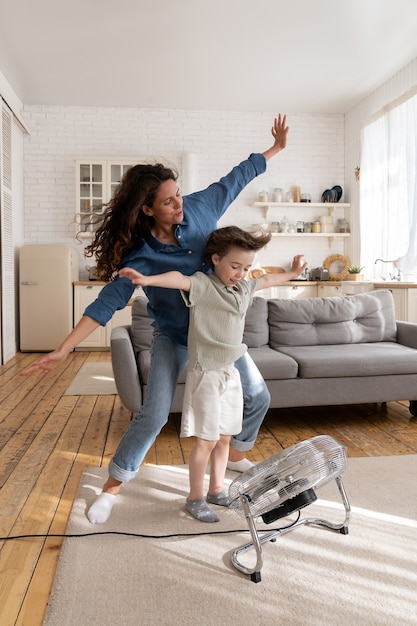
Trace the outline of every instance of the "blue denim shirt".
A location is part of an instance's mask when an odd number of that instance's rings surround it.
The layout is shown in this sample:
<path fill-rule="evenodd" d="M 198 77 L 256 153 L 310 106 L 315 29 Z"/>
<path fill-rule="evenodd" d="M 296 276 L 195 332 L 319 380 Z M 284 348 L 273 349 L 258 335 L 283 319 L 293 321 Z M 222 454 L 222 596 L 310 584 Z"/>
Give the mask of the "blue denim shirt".
<path fill-rule="evenodd" d="M 198 271 L 208 272 L 203 260 L 207 237 L 216 228 L 218 220 L 247 184 L 266 169 L 266 161 L 262 154 L 257 153 L 233 168 L 230 173 L 204 190 L 187 195 L 183 197 L 184 220 L 176 227 L 175 235 L 179 245 L 162 244 L 150 235 L 144 240 L 142 246 L 125 257 L 118 268 L 131 267 L 146 275 L 176 270 L 186 275 L 190 275 Z M 188 322 L 189 312 L 178 290 L 153 287 L 148 287 L 144 290 L 149 300 L 148 311 L 154 319 L 153 326 L 179 344 L 187 345 Z M 104 325 L 110 320 L 116 310 L 124 308 L 133 294 L 135 287 L 129 279 L 117 277 L 104 287 L 95 301 L 86 308 L 84 314 Z"/>

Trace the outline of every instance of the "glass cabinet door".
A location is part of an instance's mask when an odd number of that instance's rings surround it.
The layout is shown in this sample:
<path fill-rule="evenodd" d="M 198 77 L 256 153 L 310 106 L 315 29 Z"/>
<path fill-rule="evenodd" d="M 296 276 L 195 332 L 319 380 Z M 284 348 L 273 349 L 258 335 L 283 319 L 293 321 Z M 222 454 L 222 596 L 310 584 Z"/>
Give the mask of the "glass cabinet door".
<path fill-rule="evenodd" d="M 123 177 L 126 172 L 132 167 L 133 163 L 128 164 L 126 163 L 111 163 L 110 166 L 110 190 L 109 188 L 110 197 L 113 197 L 114 193 L 116 189 Z"/>
<path fill-rule="evenodd" d="M 98 222 L 97 218 L 102 212 L 103 205 L 106 201 L 105 195 L 106 191 L 106 171 L 105 162 L 92 162 L 87 159 L 76 161 L 76 194 L 77 194 L 75 219 L 77 236 L 86 237 L 91 237 L 97 227 Z"/>
<path fill-rule="evenodd" d="M 79 166 L 79 213 L 85 213 L 101 211 L 101 207 L 104 201 L 104 171 L 103 164 L 97 163 L 81 163 Z"/>
<path fill-rule="evenodd" d="M 88 238 L 93 236 L 101 219 L 105 206 L 113 196 L 117 187 L 125 173 L 136 163 L 126 159 L 115 160 L 85 158 L 76 160 L 76 174 L 77 178 L 76 185 L 76 210 L 75 214 L 76 232 L 76 237 Z"/>

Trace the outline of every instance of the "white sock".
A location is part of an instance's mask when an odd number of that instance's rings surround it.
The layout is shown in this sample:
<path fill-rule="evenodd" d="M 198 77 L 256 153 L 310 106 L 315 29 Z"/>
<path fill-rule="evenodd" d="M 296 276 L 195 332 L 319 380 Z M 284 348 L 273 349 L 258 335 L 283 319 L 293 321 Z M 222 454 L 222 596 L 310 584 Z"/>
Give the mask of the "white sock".
<path fill-rule="evenodd" d="M 92 523 L 103 523 L 107 521 L 110 516 L 115 500 L 117 496 L 113 494 L 106 492 L 102 492 L 95 501 L 90 508 L 87 513 L 88 520 Z"/>
<path fill-rule="evenodd" d="M 246 458 L 243 458 L 242 460 L 234 462 L 230 461 L 227 462 L 227 468 L 234 471 L 240 472 L 244 472 L 254 466 L 254 465 L 256 465 Z"/>

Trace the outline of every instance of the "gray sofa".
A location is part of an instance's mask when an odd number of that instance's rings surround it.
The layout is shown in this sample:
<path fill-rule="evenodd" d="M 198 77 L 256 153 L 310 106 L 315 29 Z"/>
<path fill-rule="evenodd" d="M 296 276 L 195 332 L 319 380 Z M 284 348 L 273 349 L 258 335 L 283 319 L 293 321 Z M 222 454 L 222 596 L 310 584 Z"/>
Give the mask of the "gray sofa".
<path fill-rule="evenodd" d="M 417 324 L 395 321 L 393 296 L 389 290 L 378 290 L 347 297 L 313 298 L 299 300 L 255 298 L 246 316 L 244 339 L 249 351 L 265 380 L 271 395 L 271 408 L 333 405 L 410 400 L 410 412 L 417 415 Z M 146 391 L 150 360 L 150 347 L 152 336 L 151 320 L 147 313 L 147 299 L 141 295 L 132 303 L 132 325 L 113 328 L 111 336 L 111 356 L 116 386 L 122 402 L 128 409 L 136 413 L 139 409 Z M 180 378 L 171 408 L 172 412 L 181 412 L 184 382 L 184 371 Z"/>

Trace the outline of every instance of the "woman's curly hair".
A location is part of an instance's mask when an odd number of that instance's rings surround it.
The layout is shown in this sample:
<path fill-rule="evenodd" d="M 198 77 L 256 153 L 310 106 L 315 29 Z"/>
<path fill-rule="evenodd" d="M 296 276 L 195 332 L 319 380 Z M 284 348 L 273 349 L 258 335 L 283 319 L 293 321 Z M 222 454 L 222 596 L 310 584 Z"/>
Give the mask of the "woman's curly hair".
<path fill-rule="evenodd" d="M 96 274 L 101 280 L 108 281 L 112 279 L 123 257 L 133 250 L 141 246 L 143 237 L 149 234 L 154 223 L 153 217 L 145 214 L 142 209 L 144 205 L 152 207 L 157 192 L 161 183 L 170 180 L 176 181 L 178 177 L 177 173 L 162 164 L 139 164 L 132 167 L 126 172 L 109 203 L 105 205 L 104 213 L 98 217 L 100 224 L 96 231 L 94 241 L 84 250 L 87 257 L 95 256 L 96 262 Z"/>

